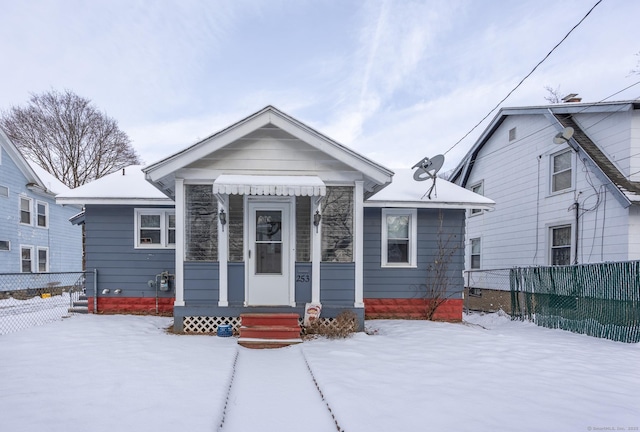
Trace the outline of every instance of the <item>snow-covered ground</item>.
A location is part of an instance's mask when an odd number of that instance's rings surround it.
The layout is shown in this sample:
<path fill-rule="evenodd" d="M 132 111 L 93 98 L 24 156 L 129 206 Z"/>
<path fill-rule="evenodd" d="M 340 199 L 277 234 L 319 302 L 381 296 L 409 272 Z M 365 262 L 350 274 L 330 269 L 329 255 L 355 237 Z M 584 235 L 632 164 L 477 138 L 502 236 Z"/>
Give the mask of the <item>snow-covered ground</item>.
<path fill-rule="evenodd" d="M 495 314 L 467 316 L 464 324 L 387 320 L 366 322 L 370 335 L 362 333 L 345 340 L 315 339 L 298 346 L 270 352 L 257 352 L 237 347 L 235 338 L 170 335 L 163 330 L 172 322 L 167 318 L 132 316 L 76 316 L 49 325 L 0 336 L 0 431 L 132 431 L 216 431 L 228 404 L 223 431 L 278 430 L 284 414 L 287 422 L 305 431 L 336 430 L 326 413 L 328 404 L 340 426 L 348 432 L 449 430 L 456 431 L 552 431 L 639 430 L 640 421 L 640 344 L 624 344 L 513 321 Z M 325 400 L 320 397 L 306 366 L 306 358 Z M 239 354 L 229 395 L 237 349 Z"/>

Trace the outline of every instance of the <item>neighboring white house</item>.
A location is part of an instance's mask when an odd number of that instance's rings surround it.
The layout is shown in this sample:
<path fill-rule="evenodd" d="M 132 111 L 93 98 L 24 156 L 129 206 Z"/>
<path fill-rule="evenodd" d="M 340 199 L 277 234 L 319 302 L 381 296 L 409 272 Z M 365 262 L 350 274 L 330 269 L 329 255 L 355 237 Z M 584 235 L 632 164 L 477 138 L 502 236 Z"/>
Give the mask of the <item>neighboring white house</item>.
<path fill-rule="evenodd" d="M 576 102 L 530 107 L 504 108 L 498 113 L 453 173 L 451 181 L 475 192 L 491 197 L 496 203 L 493 211 L 470 210 L 467 219 L 465 269 L 497 269 L 517 266 L 564 265 L 640 259 L 640 100 L 590 104 Z M 569 127 L 575 130 L 570 139 L 554 138 Z"/>
<path fill-rule="evenodd" d="M 55 194 L 70 191 L 65 185 L 35 163 L 28 162 L 4 133 L 0 129 L 0 273 L 29 273 L 82 271 L 82 229 L 69 223 L 69 219 L 80 211 L 80 206 L 63 206 L 55 203 Z"/>

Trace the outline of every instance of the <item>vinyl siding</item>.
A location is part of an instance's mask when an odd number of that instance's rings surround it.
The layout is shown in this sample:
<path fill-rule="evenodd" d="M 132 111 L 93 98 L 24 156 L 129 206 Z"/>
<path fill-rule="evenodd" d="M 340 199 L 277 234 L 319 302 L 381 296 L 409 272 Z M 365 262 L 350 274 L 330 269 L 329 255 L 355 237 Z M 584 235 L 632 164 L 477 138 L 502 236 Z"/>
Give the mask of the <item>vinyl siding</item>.
<path fill-rule="evenodd" d="M 438 255 L 439 210 L 427 209 L 418 209 L 417 244 L 417 268 L 382 268 L 381 263 L 381 209 L 375 208 L 364 208 L 364 298 L 419 298 L 424 296 L 424 286 L 430 276 L 429 267 L 436 259 Z M 455 249 L 453 253 L 447 273 L 450 298 L 459 298 L 463 283 L 462 272 L 464 265 L 463 247 L 465 210 L 442 210 L 443 219 L 442 238 L 444 243 L 449 239 L 449 246 Z"/>
<path fill-rule="evenodd" d="M 86 266 L 89 271 L 98 269 L 98 289 L 101 297 L 105 296 L 110 297 L 119 296 L 112 291 L 119 288 L 123 291 L 120 297 L 153 297 L 157 294 L 155 288 L 148 285 L 148 281 L 155 280 L 156 275 L 164 271 L 175 274 L 175 251 L 171 249 L 134 249 L 134 209 L 141 206 L 86 205 Z M 173 297 L 175 292 L 172 288 L 169 292 L 158 291 L 158 297 Z M 104 295 L 100 292 L 105 289 L 110 289 L 110 293 Z M 148 208 L 159 208 L 154 205 Z M 87 294 L 92 297 L 93 292 Z"/>

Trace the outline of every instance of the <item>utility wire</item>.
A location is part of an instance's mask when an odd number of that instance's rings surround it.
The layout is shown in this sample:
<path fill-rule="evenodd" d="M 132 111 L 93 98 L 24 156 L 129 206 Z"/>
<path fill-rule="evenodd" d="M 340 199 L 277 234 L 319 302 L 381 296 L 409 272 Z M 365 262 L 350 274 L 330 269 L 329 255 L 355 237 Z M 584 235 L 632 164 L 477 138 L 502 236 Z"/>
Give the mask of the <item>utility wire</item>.
<path fill-rule="evenodd" d="M 603 0 L 598 0 L 594 6 L 588 11 L 578 23 L 574 25 L 564 37 L 547 53 L 543 59 L 539 62 L 535 66 L 509 93 L 470 130 L 459 140 L 452 146 L 443 153 L 445 155 L 454 148 L 468 136 L 478 127 L 496 110 L 497 110 L 504 101 L 523 84 L 526 79 L 533 74 L 536 70 L 569 36 L 590 14 Z"/>

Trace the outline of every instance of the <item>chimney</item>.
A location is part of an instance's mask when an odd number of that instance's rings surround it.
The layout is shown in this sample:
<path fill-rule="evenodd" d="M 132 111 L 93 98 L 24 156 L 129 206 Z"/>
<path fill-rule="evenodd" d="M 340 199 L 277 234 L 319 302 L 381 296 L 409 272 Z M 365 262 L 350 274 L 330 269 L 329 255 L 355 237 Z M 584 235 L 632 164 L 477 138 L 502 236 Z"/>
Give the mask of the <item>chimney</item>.
<path fill-rule="evenodd" d="M 576 103 L 581 102 L 582 98 L 578 97 L 577 98 L 578 94 L 572 93 L 570 93 L 562 98 L 562 101 L 565 103 Z"/>

